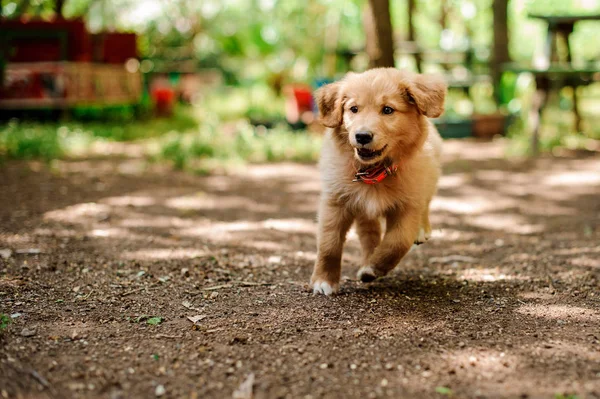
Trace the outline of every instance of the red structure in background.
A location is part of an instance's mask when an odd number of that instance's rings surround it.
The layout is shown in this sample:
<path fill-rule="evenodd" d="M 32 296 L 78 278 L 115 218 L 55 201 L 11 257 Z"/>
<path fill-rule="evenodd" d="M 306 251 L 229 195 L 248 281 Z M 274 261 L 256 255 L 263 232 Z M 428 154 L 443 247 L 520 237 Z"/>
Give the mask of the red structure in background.
<path fill-rule="evenodd" d="M 50 21 L 34 20 L 2 20 L 0 24 L 0 57 L 4 56 L 5 68 L 0 86 L 0 109 L 37 108 L 66 108 L 82 105 L 123 105 L 139 103 L 142 92 L 141 75 L 133 63 L 134 68 L 125 69 L 125 63 L 129 60 L 138 58 L 137 52 L 136 35 L 129 33 L 104 33 L 93 35 L 88 32 L 82 19 L 65 20 L 61 17 Z"/>
<path fill-rule="evenodd" d="M 313 123 L 314 115 L 313 111 L 314 105 L 312 94 L 312 89 L 310 86 L 302 84 L 293 84 L 284 87 L 283 92 L 286 99 L 286 118 L 289 123 L 294 124 L 301 122 L 307 124 Z"/>
<path fill-rule="evenodd" d="M 133 33 L 116 33 L 103 33 L 92 35 L 93 51 L 93 61 L 96 62 L 112 64 L 123 64 L 129 59 L 134 58 L 138 58 L 137 49 L 137 36 Z"/>
<path fill-rule="evenodd" d="M 87 62 L 92 61 L 92 45 L 91 38 L 82 19 L 65 20 L 61 19 L 50 21 L 32 20 L 28 21 L 20 20 L 3 20 L 0 27 L 0 33 L 8 39 L 6 57 L 6 61 L 19 63 L 28 62 L 47 62 L 64 61 Z"/>

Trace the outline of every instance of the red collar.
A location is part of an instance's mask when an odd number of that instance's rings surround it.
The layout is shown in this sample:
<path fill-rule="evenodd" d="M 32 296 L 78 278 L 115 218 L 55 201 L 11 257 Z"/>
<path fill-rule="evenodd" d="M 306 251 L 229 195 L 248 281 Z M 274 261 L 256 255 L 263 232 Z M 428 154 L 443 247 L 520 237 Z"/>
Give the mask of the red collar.
<path fill-rule="evenodd" d="M 363 182 L 372 185 L 383 181 L 386 177 L 391 175 L 395 173 L 398 167 L 396 164 L 393 164 L 389 166 L 380 165 L 372 168 L 357 172 L 352 182 Z"/>

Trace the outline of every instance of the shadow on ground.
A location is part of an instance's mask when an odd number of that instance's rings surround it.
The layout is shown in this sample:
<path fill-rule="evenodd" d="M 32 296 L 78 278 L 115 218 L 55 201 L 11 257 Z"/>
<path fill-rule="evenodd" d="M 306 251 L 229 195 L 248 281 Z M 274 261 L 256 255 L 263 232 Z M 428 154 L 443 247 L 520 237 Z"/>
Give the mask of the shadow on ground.
<path fill-rule="evenodd" d="M 521 163 L 503 160 L 498 145 L 449 142 L 438 196 L 433 203 L 434 239 L 411 253 L 391 276 L 365 286 L 354 280 L 359 254 L 356 237 L 351 231 L 344 259 L 342 292 L 334 298 L 315 297 L 305 288 L 315 256 L 315 210 L 320 187 L 314 166 L 288 164 L 251 167 L 229 177 L 201 177 L 172 172 L 138 159 L 95 159 L 59 162 L 50 167 L 35 163 L 7 163 L 0 171 L 0 249 L 9 250 L 0 261 L 0 312 L 14 317 L 0 338 L 0 390 L 5 397 L 149 397 L 162 393 L 166 397 L 229 397 L 251 372 L 255 375 L 255 397 L 460 397 L 553 397 L 558 394 L 600 397 L 600 283 L 600 157 L 546 158 Z M 196 324 L 187 319 L 199 315 Z"/>

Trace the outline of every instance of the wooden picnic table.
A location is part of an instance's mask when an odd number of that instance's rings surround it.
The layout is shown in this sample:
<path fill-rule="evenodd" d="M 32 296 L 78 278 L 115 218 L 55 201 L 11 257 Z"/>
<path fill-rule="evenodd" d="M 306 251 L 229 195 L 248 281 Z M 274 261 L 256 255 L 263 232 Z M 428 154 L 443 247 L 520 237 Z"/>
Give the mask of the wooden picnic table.
<path fill-rule="evenodd" d="M 546 104 L 549 92 L 552 90 L 567 86 L 573 87 L 573 110 L 575 117 L 575 127 L 577 131 L 581 131 L 581 118 L 578 108 L 577 87 L 587 85 L 596 81 L 600 81 L 600 65 L 590 64 L 581 67 L 573 65 L 571 48 L 569 38 L 573 31 L 576 23 L 582 21 L 600 21 L 600 14 L 588 15 L 551 15 L 529 14 L 529 18 L 543 20 L 548 24 L 544 54 L 543 66 L 539 67 L 514 63 L 505 64 L 502 69 L 507 72 L 522 73 L 530 73 L 535 77 L 536 91 L 530 113 L 530 121 L 532 129 L 532 149 L 534 153 L 538 151 L 539 143 L 539 131 L 542 112 Z M 566 56 L 561 59 L 558 49 L 558 41 L 562 38 L 565 42 L 567 51 Z"/>
<path fill-rule="evenodd" d="M 567 64 L 552 65 L 547 68 L 538 68 L 517 63 L 510 63 L 503 65 L 504 72 L 523 73 L 528 73 L 534 76 L 536 84 L 536 91 L 534 96 L 530 113 L 530 120 L 532 132 L 531 142 L 532 150 L 536 153 L 539 147 L 539 131 L 541 119 L 541 115 L 547 102 L 548 95 L 551 90 L 557 90 L 564 86 L 568 86 L 573 87 L 573 110 L 575 117 L 575 127 L 579 132 L 581 129 L 581 117 L 578 110 L 577 101 L 576 88 L 600 81 L 600 68 L 592 66 L 581 68 L 575 68 Z"/>
<path fill-rule="evenodd" d="M 571 63 L 571 49 L 569 41 L 569 38 L 574 29 L 575 23 L 582 21 L 600 21 L 600 14 L 586 15 L 551 15 L 529 14 L 529 18 L 542 20 L 548 23 L 548 28 L 546 37 L 545 54 L 548 64 L 559 62 L 561 61 L 559 56 L 557 43 L 559 38 L 563 38 L 566 43 L 567 53 L 566 62 Z"/>

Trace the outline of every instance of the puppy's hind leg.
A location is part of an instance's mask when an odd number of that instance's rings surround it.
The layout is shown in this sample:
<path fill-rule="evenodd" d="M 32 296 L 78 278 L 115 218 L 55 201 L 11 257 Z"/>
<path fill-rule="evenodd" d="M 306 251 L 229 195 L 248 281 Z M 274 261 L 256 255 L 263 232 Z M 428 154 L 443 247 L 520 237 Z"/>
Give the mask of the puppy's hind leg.
<path fill-rule="evenodd" d="M 390 212 L 386 217 L 386 231 L 381 243 L 369 258 L 367 264 L 360 269 L 358 273 L 358 278 L 364 282 L 368 282 L 385 275 L 395 267 L 409 250 L 413 244 L 413 242 L 418 233 L 420 220 L 421 215 L 417 209 L 404 209 L 402 213 L 395 211 Z"/>
<path fill-rule="evenodd" d="M 431 235 L 431 228 L 429 218 L 429 202 L 421 214 L 421 218 L 419 230 L 417 238 L 415 240 L 414 244 L 419 245 L 424 243 L 430 239 Z"/>
<path fill-rule="evenodd" d="M 363 266 L 367 262 L 369 258 L 381 241 L 381 226 L 380 222 L 377 218 L 373 219 L 370 219 L 363 216 L 357 216 L 355 223 L 358 236 L 361 244 L 363 260 Z"/>

